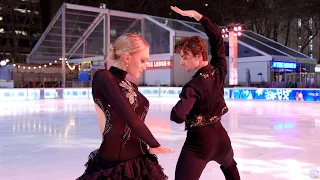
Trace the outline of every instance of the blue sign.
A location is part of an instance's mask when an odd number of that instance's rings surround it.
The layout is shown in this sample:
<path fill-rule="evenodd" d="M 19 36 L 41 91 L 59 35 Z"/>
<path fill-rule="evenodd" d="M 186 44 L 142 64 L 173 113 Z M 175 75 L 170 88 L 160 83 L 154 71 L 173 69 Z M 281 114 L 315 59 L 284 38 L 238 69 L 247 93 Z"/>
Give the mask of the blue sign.
<path fill-rule="evenodd" d="M 240 89 L 234 89 L 233 92 L 233 98 L 236 99 L 245 99 L 250 100 L 255 99 L 254 96 L 255 96 L 255 92 L 256 90 Z"/>
<path fill-rule="evenodd" d="M 320 101 L 320 90 L 315 90 L 314 97 L 315 97 L 315 101 Z"/>
<path fill-rule="evenodd" d="M 88 82 L 89 80 L 89 72 L 87 71 L 79 71 L 78 74 L 78 81 L 83 82 Z"/>
<path fill-rule="evenodd" d="M 275 124 L 273 127 L 274 130 L 278 130 L 289 129 L 293 129 L 294 127 L 294 125 L 290 123 L 277 123 L 279 124 Z"/>
<path fill-rule="evenodd" d="M 320 102 L 320 89 L 284 89 L 280 88 L 278 89 L 248 88 L 224 88 L 224 95 L 225 99 L 242 99 L 251 100 L 255 99 L 260 100 L 272 100 L 295 101 L 303 101 Z M 59 88 L 55 89 L 47 88 L 49 89 L 44 88 L 42 89 L 0 89 L 0 101 L 13 100 L 25 100 L 48 99 L 58 99 L 62 98 L 67 99 L 92 98 L 92 88 Z M 182 88 L 180 87 L 139 87 L 139 92 L 148 97 L 174 97 L 178 98 Z M 274 129 L 281 129 L 281 125 L 277 125 Z"/>
<path fill-rule="evenodd" d="M 318 96 L 319 98 L 319 94 L 314 90 L 292 90 L 292 91 L 291 93 L 290 91 L 289 100 L 304 101 L 315 101 Z"/>
<path fill-rule="evenodd" d="M 293 62 L 284 62 L 276 61 L 272 61 L 271 64 L 271 68 L 280 69 L 296 69 L 297 67 L 297 63 Z"/>
<path fill-rule="evenodd" d="M 260 89 L 260 88 L 255 91 L 255 96 L 254 94 L 255 99 L 268 100 L 281 100 L 283 99 L 282 95 L 283 97 L 283 91 L 281 89 L 277 90 L 273 89 Z"/>

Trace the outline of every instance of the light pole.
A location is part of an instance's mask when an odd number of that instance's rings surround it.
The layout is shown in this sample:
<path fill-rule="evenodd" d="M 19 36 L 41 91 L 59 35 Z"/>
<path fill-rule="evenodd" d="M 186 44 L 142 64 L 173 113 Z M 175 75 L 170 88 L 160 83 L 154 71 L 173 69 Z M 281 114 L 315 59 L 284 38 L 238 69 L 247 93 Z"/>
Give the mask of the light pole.
<path fill-rule="evenodd" d="M 233 85 L 234 86 L 238 85 L 238 36 L 240 36 L 242 35 L 243 25 L 241 24 L 232 24 L 227 27 L 223 29 L 222 30 L 223 38 L 229 38 L 229 85 Z"/>

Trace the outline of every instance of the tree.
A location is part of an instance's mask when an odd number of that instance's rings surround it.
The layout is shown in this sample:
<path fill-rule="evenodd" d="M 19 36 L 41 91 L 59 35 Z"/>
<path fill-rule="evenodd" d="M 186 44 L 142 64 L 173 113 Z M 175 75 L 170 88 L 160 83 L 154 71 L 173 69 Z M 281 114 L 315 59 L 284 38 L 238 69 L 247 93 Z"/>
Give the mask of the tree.
<path fill-rule="evenodd" d="M 42 30 L 41 27 L 41 21 L 39 9 L 39 4 L 35 3 L 37 2 L 29 1 L 5 0 L 0 3 L 1 11 L 0 31 L 3 31 L 1 33 L 0 43 L 2 58 L 7 58 L 11 60 L 11 62 L 23 62 L 26 58 L 25 54 L 29 53 L 32 47 L 34 41 L 39 38 L 39 36 Z"/>
<path fill-rule="evenodd" d="M 300 49 L 299 47 L 300 52 L 304 52 L 306 47 L 308 47 L 309 43 L 319 34 L 320 26 L 320 14 L 312 16 L 310 18 L 306 18 L 302 20 L 301 25 L 302 23 L 302 30 L 305 30 L 303 31 L 308 33 L 304 33 L 304 36 L 302 36 L 301 45 Z M 312 29 L 310 29 L 310 24 L 312 25 Z"/>
<path fill-rule="evenodd" d="M 315 37 L 319 35 L 320 25 L 320 1 L 316 0 L 240 0 L 233 4 L 231 0 L 217 0 L 218 7 L 217 9 L 220 13 L 225 26 L 226 25 L 231 22 L 238 22 L 246 24 L 246 28 L 271 39 L 275 41 L 283 40 L 283 44 L 287 46 L 293 46 L 303 53 L 309 44 Z M 301 29 L 298 28 L 298 20 L 301 19 Z M 298 37 L 300 37 L 299 44 L 302 48 L 295 47 L 298 43 Z M 309 24 L 312 18 L 312 31 L 311 31 Z M 294 45 L 289 43 L 296 42 Z"/>

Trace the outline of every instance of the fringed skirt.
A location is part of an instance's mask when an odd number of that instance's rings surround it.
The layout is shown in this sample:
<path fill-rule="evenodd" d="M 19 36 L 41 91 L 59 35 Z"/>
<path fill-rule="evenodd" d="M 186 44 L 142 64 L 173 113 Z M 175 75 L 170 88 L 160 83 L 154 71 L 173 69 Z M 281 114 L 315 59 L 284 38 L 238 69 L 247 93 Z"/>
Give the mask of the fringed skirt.
<path fill-rule="evenodd" d="M 167 180 L 168 178 L 164 173 L 162 168 L 159 164 L 156 156 L 148 153 L 136 158 L 127 161 L 115 162 L 111 162 L 105 161 L 100 158 L 98 154 L 98 150 L 94 150 L 96 151 L 91 152 L 89 156 L 88 161 L 85 165 L 86 169 L 84 173 L 81 177 L 77 178 L 77 180 Z"/>

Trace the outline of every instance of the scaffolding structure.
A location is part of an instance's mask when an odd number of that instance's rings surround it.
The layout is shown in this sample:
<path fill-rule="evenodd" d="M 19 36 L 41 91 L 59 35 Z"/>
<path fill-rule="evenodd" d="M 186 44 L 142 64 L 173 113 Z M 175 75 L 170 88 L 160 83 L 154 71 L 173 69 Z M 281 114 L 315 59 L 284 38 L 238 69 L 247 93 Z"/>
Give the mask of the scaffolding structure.
<path fill-rule="evenodd" d="M 109 44 L 122 34 L 129 32 L 137 33 L 146 39 L 150 46 L 151 59 L 157 56 L 166 56 L 171 59 L 173 52 L 173 45 L 176 37 L 181 37 L 197 35 L 204 39 L 208 39 L 204 32 L 198 29 L 200 24 L 189 23 L 176 20 L 168 19 L 140 14 L 131 13 L 99 8 L 64 3 L 56 14 L 47 28 L 27 58 L 28 63 L 48 64 L 49 63 L 61 63 L 62 67 L 62 86 L 65 87 L 65 77 L 66 67 L 72 68 L 71 63 L 78 63 L 87 59 L 94 61 L 101 61 L 106 57 Z"/>
<path fill-rule="evenodd" d="M 90 61 L 96 63 L 104 63 L 104 60 L 107 55 L 107 50 L 111 42 L 115 41 L 121 35 L 129 32 L 141 35 L 150 45 L 150 60 L 169 60 L 178 61 L 173 52 L 173 47 L 176 41 L 182 38 L 198 35 L 202 38 L 209 49 L 208 39 L 200 23 L 165 18 L 147 15 L 112 10 L 65 3 L 61 7 L 27 58 L 28 63 L 44 64 L 47 65 L 51 63 L 61 64 L 62 69 L 61 73 L 62 77 L 62 87 L 65 87 L 66 73 L 66 68 L 74 68 L 75 66 L 70 64 L 78 64 L 84 61 Z M 291 61 L 299 63 L 316 64 L 315 60 L 303 54 L 255 33 L 251 31 L 244 31 L 242 36 L 239 37 L 238 43 L 238 51 L 239 61 L 245 62 L 243 66 L 250 61 L 263 61 L 268 62 L 279 59 L 285 61 Z M 228 55 L 228 39 L 225 38 L 227 57 Z M 270 66 L 265 63 L 265 69 L 269 72 Z M 210 51 L 208 51 L 210 57 Z"/>

